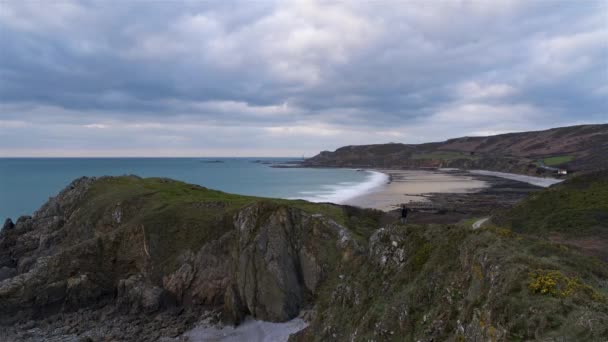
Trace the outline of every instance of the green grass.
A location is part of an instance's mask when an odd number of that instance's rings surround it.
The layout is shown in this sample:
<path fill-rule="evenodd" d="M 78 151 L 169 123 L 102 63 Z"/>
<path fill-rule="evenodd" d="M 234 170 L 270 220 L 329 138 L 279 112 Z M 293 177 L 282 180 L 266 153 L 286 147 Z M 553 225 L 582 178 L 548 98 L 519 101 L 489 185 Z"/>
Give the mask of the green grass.
<path fill-rule="evenodd" d="M 497 221 L 511 228 L 516 232 L 539 235 L 546 235 L 552 232 L 558 232 L 571 236 L 608 235 L 608 170 L 576 177 L 558 185 L 537 193 L 520 203 L 512 209 L 504 213 L 497 215 Z"/>
<path fill-rule="evenodd" d="M 217 239 L 233 228 L 233 217 L 242 207 L 258 202 L 266 202 L 269 208 L 276 208 L 282 206 L 296 208 L 311 214 L 320 214 L 350 228 L 355 238 L 361 241 L 365 241 L 377 225 L 382 213 L 377 211 L 345 207 L 332 204 L 312 203 L 301 200 L 274 199 L 231 194 L 178 181 L 160 178 L 141 178 L 133 176 L 105 177 L 96 181 L 88 191 L 86 200 L 79 212 L 82 222 L 97 222 L 97 229 L 103 232 L 113 228 L 112 211 L 119 207 L 122 211 L 122 227 L 137 233 L 145 229 L 145 236 L 154 253 L 155 264 L 160 265 L 164 271 L 171 271 L 177 266 L 175 257 L 187 250 L 195 251 L 207 242 Z"/>
<path fill-rule="evenodd" d="M 468 153 L 448 151 L 434 151 L 436 152 L 424 153 L 417 153 L 412 155 L 410 159 L 421 159 L 444 160 L 449 160 L 447 161 L 462 159 L 470 159 L 468 160 L 477 159 L 476 155 L 471 155 Z"/>
<path fill-rule="evenodd" d="M 573 156 L 565 155 L 567 156 L 557 156 L 546 158 L 543 161 L 544 164 L 548 166 L 555 166 L 563 164 L 571 161 L 575 159 Z"/>
<path fill-rule="evenodd" d="M 196 203 L 221 203 L 225 205 L 226 210 L 237 209 L 257 201 L 269 201 L 276 204 L 289 205 L 310 213 L 319 213 L 329 217 L 343 224 L 347 221 L 341 207 L 331 204 L 323 204 L 313 203 L 301 200 L 292 200 L 276 199 L 232 194 L 178 181 L 159 178 L 142 178 L 125 176 L 127 177 L 108 177 L 96 182 L 90 192 L 90 196 L 95 197 L 105 203 L 114 202 L 136 197 L 144 197 L 148 199 L 147 205 L 156 208 L 164 208 L 176 205 L 182 205 Z"/>

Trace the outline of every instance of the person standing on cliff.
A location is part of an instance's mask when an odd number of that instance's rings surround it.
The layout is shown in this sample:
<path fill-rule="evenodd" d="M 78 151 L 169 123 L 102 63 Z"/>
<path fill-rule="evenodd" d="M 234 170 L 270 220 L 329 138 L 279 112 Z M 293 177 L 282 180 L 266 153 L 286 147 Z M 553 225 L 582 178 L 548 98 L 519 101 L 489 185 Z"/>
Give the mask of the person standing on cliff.
<path fill-rule="evenodd" d="M 404 224 L 407 223 L 407 218 L 409 211 L 409 209 L 404 205 L 402 205 L 401 210 L 401 217 L 400 222 Z"/>

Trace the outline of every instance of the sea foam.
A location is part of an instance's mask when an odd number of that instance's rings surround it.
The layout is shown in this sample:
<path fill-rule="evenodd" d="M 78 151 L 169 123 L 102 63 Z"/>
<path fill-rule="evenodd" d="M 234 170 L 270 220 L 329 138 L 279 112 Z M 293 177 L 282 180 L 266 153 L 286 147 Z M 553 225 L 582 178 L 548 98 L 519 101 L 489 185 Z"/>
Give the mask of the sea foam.
<path fill-rule="evenodd" d="M 389 179 L 389 176 L 383 173 L 375 171 L 364 171 L 368 173 L 368 175 L 364 181 L 360 183 L 350 182 L 342 182 L 337 184 L 325 185 L 318 191 L 304 191 L 300 192 L 300 196 L 289 198 L 292 199 L 301 199 L 313 202 L 329 202 L 339 204 L 341 204 L 351 199 L 370 192 L 387 183 Z"/>

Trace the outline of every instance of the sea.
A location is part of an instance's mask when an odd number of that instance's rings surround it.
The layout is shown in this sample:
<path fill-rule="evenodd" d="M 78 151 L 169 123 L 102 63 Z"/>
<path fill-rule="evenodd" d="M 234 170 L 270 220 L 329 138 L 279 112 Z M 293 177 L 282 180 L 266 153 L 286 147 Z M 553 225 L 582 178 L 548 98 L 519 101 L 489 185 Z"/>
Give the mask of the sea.
<path fill-rule="evenodd" d="M 15 219 L 22 215 L 30 215 L 51 197 L 55 195 L 75 179 L 83 176 L 126 175 L 135 175 L 143 177 L 167 177 L 230 193 L 266 197 L 294 199 L 304 199 L 309 201 L 341 203 L 370 191 L 386 183 L 389 177 L 380 172 L 338 168 L 278 168 L 270 166 L 290 163 L 299 160 L 295 158 L 0 158 L 0 219 L 9 218 Z"/>

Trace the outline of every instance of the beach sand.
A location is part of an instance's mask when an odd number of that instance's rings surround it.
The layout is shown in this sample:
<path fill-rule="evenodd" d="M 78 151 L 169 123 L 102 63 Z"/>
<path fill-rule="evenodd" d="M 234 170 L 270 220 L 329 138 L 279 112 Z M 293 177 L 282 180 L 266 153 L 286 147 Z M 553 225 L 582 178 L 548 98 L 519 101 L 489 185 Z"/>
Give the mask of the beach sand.
<path fill-rule="evenodd" d="M 401 204 L 405 204 L 413 202 L 421 202 L 428 201 L 425 195 L 432 193 L 463 193 L 474 192 L 489 186 L 485 181 L 476 179 L 472 176 L 456 173 L 437 171 L 413 170 L 375 170 L 389 175 L 390 179 L 389 183 L 381 186 L 368 193 L 348 200 L 343 203 L 345 204 L 368 208 L 373 208 L 388 211 L 399 208 Z"/>

